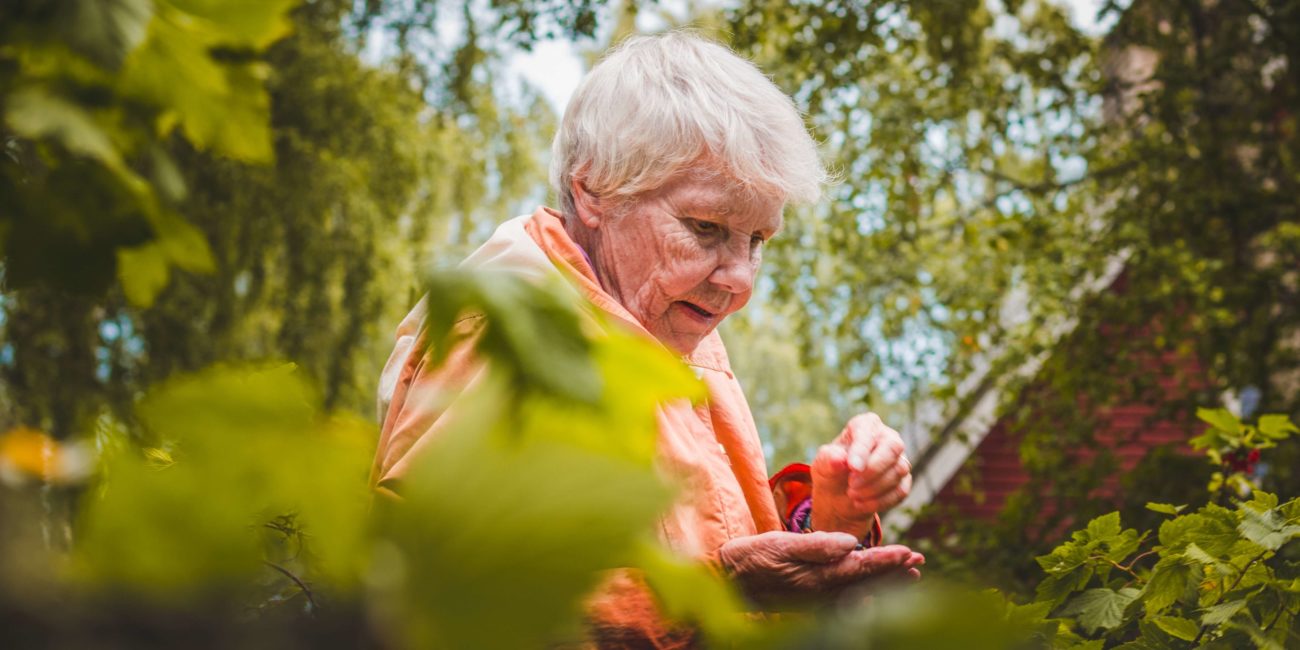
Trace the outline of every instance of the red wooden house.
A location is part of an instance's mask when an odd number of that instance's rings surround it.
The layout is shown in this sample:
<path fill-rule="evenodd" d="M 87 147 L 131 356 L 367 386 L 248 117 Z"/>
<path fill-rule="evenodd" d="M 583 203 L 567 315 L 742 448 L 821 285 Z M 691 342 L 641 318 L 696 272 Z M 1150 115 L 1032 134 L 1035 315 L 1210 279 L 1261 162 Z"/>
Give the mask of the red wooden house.
<path fill-rule="evenodd" d="M 1029 476 L 1021 461 L 1021 438 L 1014 423 L 1018 417 L 1036 418 L 1033 392 L 1052 389 L 1036 378 L 1047 356 L 1040 356 L 995 376 L 991 360 L 983 374 L 967 382 L 959 397 L 946 407 L 957 414 L 945 420 L 919 418 L 909 438 L 909 453 L 914 459 L 914 488 L 908 499 L 885 518 L 885 530 L 907 531 L 907 538 L 928 537 L 938 529 L 934 518 L 916 518 L 922 507 L 934 504 L 938 511 L 952 511 L 990 521 L 1002 511 L 1011 495 L 1028 484 Z M 1091 461 L 1104 449 L 1114 455 L 1116 470 L 1091 496 L 1102 501 L 1114 500 L 1120 489 L 1119 476 L 1131 472 L 1148 453 L 1164 446 L 1180 454 L 1199 455 L 1186 442 L 1205 429 L 1190 410 L 1182 407 L 1169 415 L 1160 414 L 1160 404 L 1183 404 L 1198 388 L 1206 385 L 1199 362 L 1190 354 L 1170 351 L 1138 360 L 1138 372 L 1157 379 L 1158 399 L 1133 397 L 1105 407 L 1089 407 L 1085 395 L 1078 398 L 1080 412 L 1093 408 L 1096 425 L 1091 446 L 1081 446 L 1068 452 L 1081 461 Z M 1117 262 L 1110 275 L 1099 280 L 1105 291 L 1123 292 L 1125 283 Z M 1072 320 L 1058 324 L 1061 341 L 1076 334 Z M 1145 325 L 1125 336 L 1153 336 L 1159 323 Z M 923 442 L 916 430 L 938 431 Z M 943 412 L 946 406 L 940 405 L 930 411 Z M 1106 332 L 1104 338 L 1117 336 L 1116 332 Z"/>

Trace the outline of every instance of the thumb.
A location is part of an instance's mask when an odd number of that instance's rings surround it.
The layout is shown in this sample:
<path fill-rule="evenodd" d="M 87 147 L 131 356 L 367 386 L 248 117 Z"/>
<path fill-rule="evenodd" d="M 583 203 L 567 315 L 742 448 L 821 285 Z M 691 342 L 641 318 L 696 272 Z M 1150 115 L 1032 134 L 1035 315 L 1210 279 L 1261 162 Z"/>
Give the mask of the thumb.
<path fill-rule="evenodd" d="M 792 537 L 786 553 L 792 559 L 803 562 L 823 564 L 839 561 L 851 552 L 857 547 L 858 541 L 852 534 L 838 532 L 813 532 Z"/>

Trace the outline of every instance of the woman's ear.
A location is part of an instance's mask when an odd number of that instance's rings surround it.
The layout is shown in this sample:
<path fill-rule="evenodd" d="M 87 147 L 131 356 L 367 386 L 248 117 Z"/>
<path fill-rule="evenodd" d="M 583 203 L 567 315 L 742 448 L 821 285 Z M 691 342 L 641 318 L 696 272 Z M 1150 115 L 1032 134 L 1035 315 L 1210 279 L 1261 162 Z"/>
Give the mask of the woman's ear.
<path fill-rule="evenodd" d="M 578 219 L 588 228 L 593 230 L 598 228 L 603 218 L 603 207 L 598 196 L 590 192 L 578 178 L 572 178 L 571 183 L 571 190 Z"/>

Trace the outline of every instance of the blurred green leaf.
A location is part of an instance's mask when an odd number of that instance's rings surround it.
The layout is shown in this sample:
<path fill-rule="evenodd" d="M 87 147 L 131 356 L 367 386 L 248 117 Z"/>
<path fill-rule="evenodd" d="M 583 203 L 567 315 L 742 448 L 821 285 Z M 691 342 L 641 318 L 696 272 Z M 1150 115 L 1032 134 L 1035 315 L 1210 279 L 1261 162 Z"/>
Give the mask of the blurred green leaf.
<path fill-rule="evenodd" d="M 169 275 L 166 252 L 160 244 L 152 242 L 140 246 L 129 248 L 119 248 L 116 253 L 118 278 L 125 294 L 130 302 L 137 306 L 146 308 L 150 306 L 159 292 L 166 286 Z"/>
<path fill-rule="evenodd" d="M 1242 427 L 1242 424 L 1238 418 L 1226 409 L 1220 408 L 1216 409 L 1198 408 L 1196 414 L 1199 419 L 1209 424 L 1219 430 L 1231 434 L 1238 434 Z"/>
<path fill-rule="evenodd" d="M 578 598 L 595 586 L 603 571 L 630 565 L 637 540 L 651 531 L 658 513 L 669 504 L 669 493 L 649 464 L 592 451 L 543 434 L 557 423 L 539 421 L 542 410 L 521 407 L 518 418 L 508 416 L 502 407 L 509 393 L 499 376 L 458 401 L 455 424 L 424 448 L 399 489 L 404 501 L 388 506 L 385 527 L 399 552 L 401 571 L 382 581 L 392 587 L 383 602 L 405 625 L 408 643 L 422 647 L 536 647 L 577 633 Z M 634 428 L 652 427 L 652 413 L 642 413 L 644 420 L 625 423 Z M 501 625 L 501 612 L 510 612 L 510 625 Z M 570 418 L 581 421 L 583 414 L 575 411 Z"/>
<path fill-rule="evenodd" d="M 1300 429 L 1292 422 L 1288 416 L 1277 414 L 1261 415 L 1258 422 L 1258 430 L 1265 436 L 1274 440 L 1282 440 L 1288 438 L 1290 434 L 1300 433 Z"/>
<path fill-rule="evenodd" d="M 489 360 L 487 379 L 455 403 L 447 428 L 425 444 L 397 489 L 403 501 L 385 507 L 385 528 L 393 543 L 393 574 L 385 579 L 387 608 L 405 623 L 409 643 L 439 647 L 530 647 L 579 635 L 579 598 L 594 587 L 604 571 L 634 566 L 643 559 L 675 596 L 682 580 L 704 580 L 704 575 L 647 552 L 639 540 L 652 531 L 671 494 L 656 471 L 657 409 L 665 401 L 700 397 L 703 388 L 681 361 L 654 342 L 614 330 L 589 339 L 584 329 L 597 330 L 595 318 L 583 312 L 575 291 L 559 283 L 537 283 L 501 273 L 437 273 L 430 278 L 425 328 L 436 364 L 446 353 L 445 336 L 467 312 L 481 314 L 484 325 L 475 351 Z M 726 591 L 715 589 L 673 611 L 709 617 L 700 624 L 736 632 L 742 623 L 713 617 L 738 608 Z M 490 623 L 500 610 L 512 612 L 510 627 Z"/>
<path fill-rule="evenodd" d="M 73 0 L 66 3 L 67 16 L 62 31 L 70 43 L 77 49 L 105 68 L 116 69 L 128 54 L 144 39 L 154 9 L 150 0 Z"/>
<path fill-rule="evenodd" d="M 424 326 L 433 356 L 431 363 L 438 365 L 447 353 L 446 336 L 458 320 L 472 314 L 483 315 L 485 324 L 477 350 L 484 357 L 492 361 L 518 384 L 571 400 L 592 404 L 601 396 L 601 378 L 587 353 L 588 344 L 582 330 L 578 296 L 556 276 L 548 286 L 537 285 L 533 281 L 508 273 L 447 271 L 432 274 L 427 281 L 428 310 Z"/>
<path fill-rule="evenodd" d="M 211 273 L 214 269 L 214 261 L 205 236 L 197 227 L 172 215 L 167 215 L 158 220 L 158 238 L 155 243 L 164 253 L 169 261 L 177 267 L 187 271 L 198 273 Z"/>
<path fill-rule="evenodd" d="M 30 138 L 53 137 L 73 153 L 91 157 L 114 169 L 121 168 L 121 157 L 108 135 L 88 112 L 72 103 L 36 88 L 28 88 L 14 93 L 5 102 L 5 112 L 7 123 L 17 133 Z"/>
<path fill-rule="evenodd" d="M 259 8 L 246 22 L 237 19 L 239 12 L 229 13 L 210 3 L 194 3 L 196 7 L 228 22 L 197 19 L 168 5 L 161 5 L 150 27 L 148 39 L 127 59 L 121 82 L 124 92 L 157 104 L 164 112 L 163 126 L 168 116 L 178 120 L 188 139 L 201 149 L 209 149 L 240 160 L 263 162 L 271 160 L 268 97 L 262 85 L 267 73 L 264 65 L 253 63 L 221 63 L 213 57 L 211 50 L 219 46 L 264 46 L 269 39 L 284 34 L 281 19 L 270 20 L 266 17 L 282 16 L 293 3 L 289 0 L 274 0 L 257 4 Z"/>
<path fill-rule="evenodd" d="M 711 571 L 699 561 L 691 561 L 676 557 L 657 544 L 644 542 L 638 549 L 636 565 L 642 571 L 647 582 L 657 595 L 664 615 L 673 621 L 697 624 L 714 645 L 737 644 L 751 649 L 762 642 L 761 629 L 746 610 L 740 597 L 733 585 Z M 766 640 L 770 643 L 776 639 L 775 630 L 767 630 Z"/>
<path fill-rule="evenodd" d="M 286 12 L 297 2 L 293 0 L 166 0 L 174 7 L 206 22 L 206 26 L 219 34 L 216 40 L 225 45 L 238 45 L 261 49 L 288 34 L 292 27 Z"/>
<path fill-rule="evenodd" d="M 152 305 L 157 295 L 168 283 L 171 265 L 192 272 L 211 272 L 214 264 L 210 250 L 201 232 L 194 226 L 171 216 L 161 217 L 162 227 L 159 237 L 149 243 L 131 248 L 121 248 L 117 249 L 118 278 L 129 301 L 136 306 L 147 308 Z"/>
<path fill-rule="evenodd" d="M 289 514 L 300 524 L 307 541 L 296 559 L 305 570 L 334 584 L 348 584 L 359 579 L 368 499 L 365 477 L 371 427 L 352 419 L 327 418 L 319 413 L 316 395 L 287 367 L 258 370 L 218 368 L 169 382 L 145 398 L 138 410 L 151 435 L 166 443 L 168 463 L 158 464 L 159 451 L 120 453 L 109 459 L 99 497 L 85 500 L 75 562 L 79 575 L 97 585 L 164 599 L 201 597 L 214 590 L 247 590 L 263 567 L 262 540 L 266 525 Z"/>

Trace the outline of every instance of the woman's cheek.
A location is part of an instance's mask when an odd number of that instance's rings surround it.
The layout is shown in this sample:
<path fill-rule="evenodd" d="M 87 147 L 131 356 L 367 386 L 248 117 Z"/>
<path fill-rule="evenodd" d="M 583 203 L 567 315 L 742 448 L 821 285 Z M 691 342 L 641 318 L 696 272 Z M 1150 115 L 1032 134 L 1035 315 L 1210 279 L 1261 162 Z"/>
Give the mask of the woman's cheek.
<path fill-rule="evenodd" d="M 709 275 L 714 267 L 712 254 L 698 245 L 682 242 L 674 242 L 665 250 L 664 261 L 664 287 L 667 293 L 678 296 L 691 291 L 701 284 Z"/>

